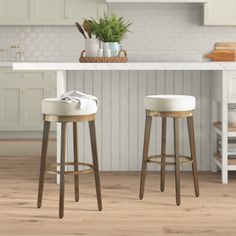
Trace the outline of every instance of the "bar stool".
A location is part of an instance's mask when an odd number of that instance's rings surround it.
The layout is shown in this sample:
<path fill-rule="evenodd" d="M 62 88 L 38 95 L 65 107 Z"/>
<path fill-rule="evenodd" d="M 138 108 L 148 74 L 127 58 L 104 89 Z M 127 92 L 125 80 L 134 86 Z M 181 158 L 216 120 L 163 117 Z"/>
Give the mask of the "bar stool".
<path fill-rule="evenodd" d="M 74 174 L 75 197 L 75 201 L 78 202 L 79 200 L 79 174 L 84 173 L 89 173 L 93 172 L 95 179 L 98 208 L 100 212 L 102 209 L 102 204 L 100 184 L 98 164 L 98 159 L 96 139 L 95 122 L 95 115 L 97 111 L 97 105 L 95 101 L 89 98 L 87 105 L 82 109 L 78 109 L 78 103 L 74 102 L 69 103 L 65 101 L 61 100 L 57 98 L 51 98 L 49 99 L 44 99 L 42 102 L 42 110 L 44 123 L 41 158 L 40 171 L 38 193 L 38 200 L 37 205 L 39 209 L 41 207 L 42 201 L 44 182 L 45 171 L 52 173 L 60 174 L 60 183 L 59 206 L 59 217 L 63 219 L 64 213 L 64 178 L 65 174 Z M 92 152 L 93 164 L 78 162 L 77 135 L 77 122 L 88 122 L 89 126 Z M 48 141 L 50 126 L 50 122 L 59 122 L 61 125 L 61 151 L 60 164 L 55 164 L 46 166 L 46 160 Z M 66 138 L 66 125 L 69 121 L 73 123 L 73 138 L 74 158 L 74 162 L 65 162 Z M 71 171 L 65 171 L 65 166 L 73 166 L 75 170 Z M 83 166 L 85 169 L 79 171 L 79 166 Z M 60 171 L 54 170 L 60 165 Z"/>
<path fill-rule="evenodd" d="M 146 118 L 144 138 L 143 157 L 141 176 L 139 197 L 143 200 L 146 171 L 147 167 L 147 163 L 157 163 L 161 165 L 161 181 L 160 188 L 163 193 L 165 186 L 165 165 L 175 165 L 175 175 L 176 197 L 176 204 L 180 206 L 180 164 L 191 163 L 194 182 L 195 194 L 197 198 L 199 195 L 199 190 L 197 169 L 196 156 L 195 139 L 194 135 L 193 112 L 195 108 L 196 104 L 196 100 L 194 96 L 170 95 L 152 95 L 144 97 L 144 106 L 146 110 Z M 148 156 L 148 151 L 149 147 L 152 118 L 153 117 L 162 117 L 162 128 L 161 155 Z M 179 154 L 179 118 L 187 118 L 188 129 L 191 157 L 184 156 Z M 174 130 L 174 155 L 170 155 L 166 154 L 166 142 L 167 118 L 173 118 Z M 166 161 L 167 158 L 173 161 Z"/>

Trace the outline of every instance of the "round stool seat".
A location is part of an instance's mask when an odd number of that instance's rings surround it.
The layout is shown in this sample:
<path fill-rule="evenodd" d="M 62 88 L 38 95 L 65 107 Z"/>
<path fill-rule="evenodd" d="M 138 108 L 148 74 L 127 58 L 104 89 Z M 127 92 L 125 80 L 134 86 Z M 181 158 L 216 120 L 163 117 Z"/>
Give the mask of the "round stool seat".
<path fill-rule="evenodd" d="M 196 101 L 195 97 L 191 96 L 181 95 L 149 95 L 144 98 L 144 106 L 146 110 L 154 111 L 167 112 L 168 112 L 189 111 L 194 110 L 196 106 Z"/>
<path fill-rule="evenodd" d="M 71 116 L 90 115 L 95 114 L 97 111 L 97 104 L 94 100 L 90 99 L 88 99 L 88 101 L 86 105 L 83 109 L 80 109 L 80 104 L 76 102 L 72 102 L 70 103 L 66 101 L 64 101 L 58 98 L 50 98 L 42 100 L 42 113 L 44 114 L 58 116 Z"/>

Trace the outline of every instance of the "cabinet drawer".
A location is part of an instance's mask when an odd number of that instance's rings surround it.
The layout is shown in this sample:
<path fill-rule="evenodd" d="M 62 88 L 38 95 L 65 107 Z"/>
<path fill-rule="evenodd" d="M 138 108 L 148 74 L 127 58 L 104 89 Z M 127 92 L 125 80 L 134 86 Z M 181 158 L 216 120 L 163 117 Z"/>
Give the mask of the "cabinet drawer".
<path fill-rule="evenodd" d="M 35 81 L 39 81 L 43 79 L 47 79 L 48 76 L 50 78 L 48 79 L 51 79 L 52 76 L 50 75 L 49 76 L 45 74 L 45 72 L 24 72 L 26 71 L 19 72 L 13 71 L 10 69 L 7 70 L 2 70 L 1 73 L 1 80 L 10 81 L 17 79 L 17 80 L 21 81 L 23 81 L 19 79 L 22 79 L 32 81 L 37 80 Z"/>
<path fill-rule="evenodd" d="M 236 71 L 234 72 L 229 72 L 228 75 L 228 98 L 229 102 L 236 102 Z"/>

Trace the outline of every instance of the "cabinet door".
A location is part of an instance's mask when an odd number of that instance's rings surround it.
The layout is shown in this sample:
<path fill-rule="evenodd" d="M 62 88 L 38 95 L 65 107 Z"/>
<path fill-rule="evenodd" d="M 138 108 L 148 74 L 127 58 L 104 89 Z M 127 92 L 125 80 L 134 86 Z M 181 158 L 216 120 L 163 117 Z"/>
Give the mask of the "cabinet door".
<path fill-rule="evenodd" d="M 66 19 L 68 19 L 81 22 L 84 18 L 88 18 L 92 17 L 97 18 L 98 14 L 98 1 L 96 0 L 79 0 L 81 1 L 75 0 L 65 0 L 65 5 Z"/>
<path fill-rule="evenodd" d="M 236 1 L 234 0 L 228 0 L 224 1 L 220 0 L 209 0 L 209 3 L 205 4 L 204 9 L 204 24 L 207 25 L 236 25 Z"/>
<path fill-rule="evenodd" d="M 20 127 L 23 121 L 22 110 L 23 106 L 22 101 L 23 103 L 23 91 L 21 85 L 21 74 L 19 73 L 12 73 L 9 71 L 5 71 L 1 73 L 0 86 L 0 115 L 1 113 L 0 122 L 0 129 L 4 131 L 7 130 L 18 130 L 18 127 Z"/>
<path fill-rule="evenodd" d="M 29 10 L 30 4 L 30 0 L 0 0 L 0 23 L 3 24 L 10 24 L 15 22 L 19 24 L 23 22 L 28 22 L 30 18 L 30 8 Z"/>
<path fill-rule="evenodd" d="M 55 96 L 55 89 L 56 85 L 55 80 L 55 72 L 24 72 L 20 73 L 9 70 L 5 70 L 0 72 L 0 129 L 4 131 L 38 131 L 42 130 L 42 121 L 41 104 L 41 100 L 46 97 L 51 97 Z"/>
<path fill-rule="evenodd" d="M 91 17 L 96 18 L 104 14 L 107 10 L 107 5 L 105 0 L 0 0 L 0 25 L 74 25 L 75 21 L 81 21 L 85 18 L 89 18 Z"/>
<path fill-rule="evenodd" d="M 34 88 L 25 88 L 23 91 L 23 96 L 24 102 L 23 100 L 24 105 L 22 109 L 24 110 L 24 124 L 21 125 L 26 126 L 27 126 L 27 129 L 41 129 L 42 125 L 42 119 L 41 104 L 42 98 L 43 100 L 46 96 L 45 95 L 45 89 L 43 88 L 36 88 L 32 87 Z"/>
<path fill-rule="evenodd" d="M 100 16 L 102 16 L 107 10 L 107 5 L 104 0 L 79 0 L 81 1 L 75 0 L 65 0 L 65 7 L 66 19 L 77 21 L 81 22 L 84 18 L 90 18 L 92 17 L 96 19 L 97 18 Z"/>
<path fill-rule="evenodd" d="M 1 130 L 8 130 L 12 128 L 15 128 L 20 125 L 22 121 L 21 112 L 20 113 L 22 106 L 21 102 L 22 100 L 22 91 L 18 88 L 13 87 L 5 85 L 2 85 L 4 86 L 0 89 L 1 99 L 0 97 L 1 105 Z"/>
<path fill-rule="evenodd" d="M 31 5 L 31 24 L 67 25 L 73 25 L 77 21 L 81 21 L 85 18 L 89 18 L 91 17 L 96 18 L 102 14 L 106 9 L 106 5 L 104 0 L 49 0 L 51 1 L 45 0 L 31 0 L 32 4 Z"/>
<path fill-rule="evenodd" d="M 31 20 L 39 23 L 42 22 L 42 23 L 47 22 L 49 23 L 55 21 L 53 20 L 63 21 L 65 17 L 65 13 L 64 8 L 65 7 L 64 2 L 66 0 L 32 0 L 31 11 Z"/>

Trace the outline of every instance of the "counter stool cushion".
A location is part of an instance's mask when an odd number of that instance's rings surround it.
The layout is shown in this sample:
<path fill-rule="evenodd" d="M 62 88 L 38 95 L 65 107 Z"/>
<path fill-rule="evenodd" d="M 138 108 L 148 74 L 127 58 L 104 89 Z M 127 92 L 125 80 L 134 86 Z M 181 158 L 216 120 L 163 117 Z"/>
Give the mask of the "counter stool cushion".
<path fill-rule="evenodd" d="M 97 111 L 97 104 L 94 100 L 90 99 L 88 99 L 88 102 L 86 106 L 82 109 L 80 109 L 80 104 L 76 102 L 72 102 L 70 103 L 66 101 L 64 101 L 58 98 L 50 98 L 42 100 L 42 112 L 43 114 L 59 116 L 71 116 L 88 115 L 95 114 Z"/>
<path fill-rule="evenodd" d="M 187 111 L 194 110 L 196 106 L 196 101 L 195 97 L 191 96 L 181 95 L 149 95 L 144 98 L 144 106 L 146 110 L 155 111 L 166 112 L 170 112 Z"/>

